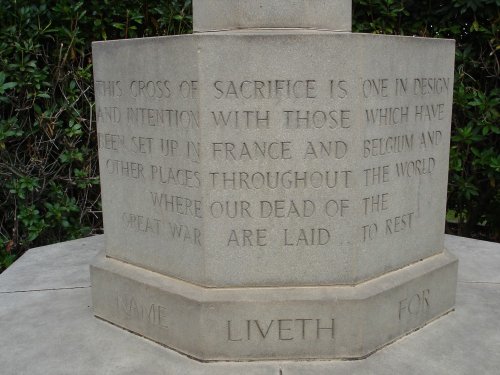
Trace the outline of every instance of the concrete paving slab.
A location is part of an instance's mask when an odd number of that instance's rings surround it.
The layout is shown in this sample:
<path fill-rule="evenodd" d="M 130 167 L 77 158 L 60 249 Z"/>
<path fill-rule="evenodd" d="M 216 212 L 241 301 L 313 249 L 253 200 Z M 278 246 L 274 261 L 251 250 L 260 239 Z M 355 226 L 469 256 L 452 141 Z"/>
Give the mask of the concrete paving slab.
<path fill-rule="evenodd" d="M 104 236 L 101 235 L 32 249 L 28 251 L 0 276 L 0 292 L 10 292 L 55 289 L 65 288 L 90 287 L 90 277 L 88 269 L 89 262 L 100 251 L 104 248 Z"/>
<path fill-rule="evenodd" d="M 497 352 L 500 345 L 500 287 L 496 274 L 500 268 L 500 244 L 447 236 L 447 247 L 460 258 L 460 267 L 456 311 L 360 361 L 262 362 L 226 362 L 205 364 L 194 360 L 99 320 L 93 317 L 88 284 L 88 263 L 103 246 L 103 237 L 73 241 L 31 250 L 11 268 L 0 276 L 0 371 L 3 375 L 73 374 L 84 375 L 90 374 L 201 375 L 229 375 L 236 374 L 277 375 L 398 374 L 455 375 L 468 374 L 495 375 L 500 367 L 500 357 Z M 35 290 L 56 289 L 26 292 L 21 290 Z M 65 272 L 64 267 L 72 271 Z"/>
<path fill-rule="evenodd" d="M 253 375 L 278 374 L 278 363 L 229 363 L 203 364 L 104 322 L 93 317 L 90 299 L 90 289 L 81 289 L 5 294 L 0 297 L 0 348 L 0 373 L 4 375 L 44 375 L 48 374 L 55 375 L 88 375 L 92 374 L 121 375 L 147 375 L 184 374 L 188 375 L 209 374 L 249 374 Z"/>
<path fill-rule="evenodd" d="M 468 282 L 487 282 L 500 283 L 500 274 L 498 265 L 500 264 L 500 247 L 498 243 L 476 240 L 462 237 L 446 235 L 445 240 L 445 247 L 460 258 L 459 270 L 458 277 L 459 281 Z"/>

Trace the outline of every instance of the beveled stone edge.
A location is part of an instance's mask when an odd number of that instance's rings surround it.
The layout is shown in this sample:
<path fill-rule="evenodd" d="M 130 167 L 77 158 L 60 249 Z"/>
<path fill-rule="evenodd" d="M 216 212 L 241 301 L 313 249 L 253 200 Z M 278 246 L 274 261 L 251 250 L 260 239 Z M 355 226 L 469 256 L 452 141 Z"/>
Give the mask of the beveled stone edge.
<path fill-rule="evenodd" d="M 204 38 L 218 36 L 230 37 L 249 36 L 265 36 L 278 37 L 295 36 L 300 35 L 306 37 L 313 37 L 324 36 L 335 37 L 364 38 L 404 39 L 407 41 L 423 41 L 433 43 L 451 43 L 456 44 L 456 40 L 447 38 L 438 38 L 424 37 L 412 35 L 393 35 L 351 32 L 314 28 L 243 28 L 239 29 L 216 30 L 199 33 L 160 36 L 107 40 L 99 40 L 91 42 L 92 48 L 102 48 L 107 45 L 122 45 L 148 42 L 150 43 L 170 41 L 179 38 L 189 39 L 190 38 Z M 92 53 L 97 52 L 93 50 Z"/>
<path fill-rule="evenodd" d="M 441 253 L 430 257 L 402 268 L 356 285 L 313 286 L 255 287 L 235 287 L 215 288 L 202 286 L 161 274 L 105 256 L 105 252 L 101 251 L 94 259 L 90 267 L 100 268 L 127 278 L 131 278 L 135 281 L 151 285 L 151 286 L 167 292 L 181 295 L 186 298 L 202 302 L 244 302 L 249 300 L 257 302 L 269 302 L 269 296 L 275 297 L 278 291 L 281 297 L 274 301 L 281 302 L 297 299 L 304 300 L 317 300 L 319 294 L 323 298 L 326 293 L 337 296 L 331 300 L 340 298 L 348 300 L 363 300 L 377 295 L 390 289 L 395 285 L 403 284 L 452 263 L 458 263 L 458 259 L 446 249 Z"/>
<path fill-rule="evenodd" d="M 222 33 L 235 34 L 242 33 L 255 34 L 262 33 L 291 32 L 308 34 L 316 32 L 321 34 L 325 33 L 329 33 L 333 34 L 338 33 L 351 33 L 351 30 L 347 29 L 333 29 L 318 27 L 251 27 L 237 27 L 233 28 L 208 29 L 201 31 L 194 30 L 193 34 L 196 35 L 213 34 Z"/>

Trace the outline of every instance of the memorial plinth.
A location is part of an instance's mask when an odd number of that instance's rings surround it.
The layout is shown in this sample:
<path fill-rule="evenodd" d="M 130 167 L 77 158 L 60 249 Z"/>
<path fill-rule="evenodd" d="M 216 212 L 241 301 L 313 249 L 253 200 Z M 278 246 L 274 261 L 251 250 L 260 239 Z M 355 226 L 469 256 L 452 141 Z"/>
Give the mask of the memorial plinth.
<path fill-rule="evenodd" d="M 94 70 L 106 251 L 91 267 L 95 316 L 202 360 L 361 358 L 453 309 L 455 297 L 457 262 L 443 247 L 453 82 L 454 41 L 350 33 L 350 1 L 262 1 L 195 0 L 194 4 L 195 35 L 93 43 Z"/>

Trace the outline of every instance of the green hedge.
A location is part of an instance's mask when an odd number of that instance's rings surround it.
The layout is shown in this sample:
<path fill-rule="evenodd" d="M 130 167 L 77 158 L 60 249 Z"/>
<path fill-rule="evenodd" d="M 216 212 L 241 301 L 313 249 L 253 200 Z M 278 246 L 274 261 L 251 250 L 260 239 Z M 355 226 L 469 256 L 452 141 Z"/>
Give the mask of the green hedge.
<path fill-rule="evenodd" d="M 24 251 L 30 247 L 81 237 L 102 231 L 102 221 L 96 145 L 92 67 L 91 42 L 97 40 L 173 34 L 190 32 L 192 22 L 190 1 L 140 1 L 94 0 L 88 1 L 60 0 L 54 1 L 0 0 L 0 200 L 2 209 L 0 213 L 0 271 L 8 266 Z"/>
<path fill-rule="evenodd" d="M 102 230 L 93 97 L 91 41 L 96 40 L 175 34 L 191 32 L 191 0 L 149 1 L 125 0 L 50 1 L 6 0 L 0 3 L 0 271 L 8 266 L 27 248 L 88 235 Z M 354 0 L 354 31 L 453 38 L 457 40 L 455 105 L 454 109 L 449 196 L 450 230 L 463 235 L 499 239 L 500 195 L 498 187 L 500 172 L 498 108 L 500 100 L 499 95 L 498 29 L 500 0 L 405 1 L 383 0 Z"/>
<path fill-rule="evenodd" d="M 500 237 L 500 123 L 499 119 L 500 105 L 500 73 L 499 52 L 500 0 L 406 0 L 402 1 L 388 0 L 354 0 L 354 31 L 456 39 L 455 83 L 448 197 L 448 222 L 447 231 L 455 234 L 499 241 Z"/>

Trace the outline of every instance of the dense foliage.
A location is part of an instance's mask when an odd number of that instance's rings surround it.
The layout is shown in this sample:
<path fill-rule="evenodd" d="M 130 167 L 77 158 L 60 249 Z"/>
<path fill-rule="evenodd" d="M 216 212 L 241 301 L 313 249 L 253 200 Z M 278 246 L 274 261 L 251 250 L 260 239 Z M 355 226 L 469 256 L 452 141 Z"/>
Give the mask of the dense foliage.
<path fill-rule="evenodd" d="M 185 33 L 191 30 L 191 0 L 148 1 L 130 0 L 0 0 L 0 271 L 8 266 L 28 247 L 84 236 L 102 230 L 97 159 L 90 41 Z M 499 92 L 498 29 L 500 0 L 451 0 L 445 1 L 417 0 L 354 0 L 354 31 L 453 38 L 457 40 L 455 104 L 454 112 L 449 197 L 450 220 L 455 221 L 455 230 L 462 235 L 482 235 L 498 241 L 500 224 L 500 171 L 498 110 L 500 99 Z"/>
<path fill-rule="evenodd" d="M 190 1 L 89 0 L 85 1 L 63 0 L 0 0 L 0 267 L 0 271 L 8 266 L 28 247 L 81 237 L 101 231 L 102 226 L 93 97 L 91 42 L 95 40 L 139 37 L 189 32 L 191 27 L 191 15 Z"/>

